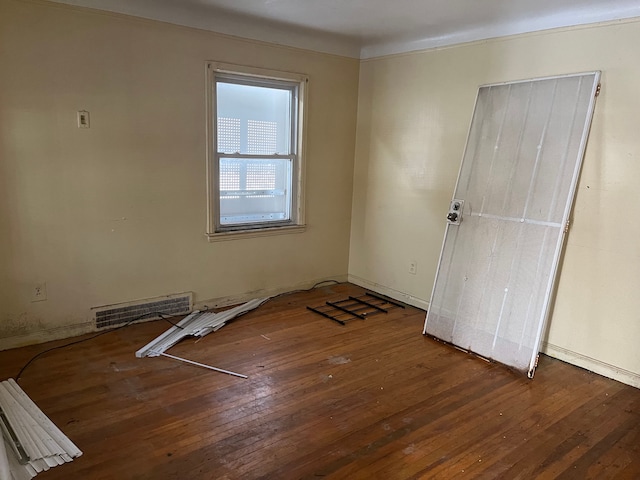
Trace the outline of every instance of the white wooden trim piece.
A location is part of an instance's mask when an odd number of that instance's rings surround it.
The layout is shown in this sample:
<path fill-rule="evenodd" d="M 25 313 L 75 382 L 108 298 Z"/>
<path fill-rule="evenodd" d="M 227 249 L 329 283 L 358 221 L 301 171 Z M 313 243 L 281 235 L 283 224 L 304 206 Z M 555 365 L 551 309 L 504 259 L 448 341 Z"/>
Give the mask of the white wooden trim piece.
<path fill-rule="evenodd" d="M 160 353 L 159 355 L 164 356 L 169 358 L 205 368 L 219 372 L 224 373 L 246 379 L 248 378 L 248 376 L 230 371 L 211 366 L 179 357 L 164 353 Z"/>
<path fill-rule="evenodd" d="M 349 282 L 380 294 L 402 302 L 423 310 L 428 310 L 429 303 L 428 300 L 421 298 L 366 279 L 349 273 L 347 280 Z"/>
<path fill-rule="evenodd" d="M 13 379 L 0 382 L 0 404 L 12 428 L 30 459 L 29 463 L 21 465 L 12 451 L 6 455 L 8 466 L 12 476 L 6 478 L 18 480 L 27 480 L 34 477 L 38 473 L 71 461 L 83 454 L 37 406 L 26 394 Z M 4 459 L 0 457 L 0 467 L 4 469 L 4 465 L 1 463 Z"/>
<path fill-rule="evenodd" d="M 640 388 L 640 372 L 636 371 L 631 371 L 589 356 L 547 342 L 543 342 L 541 351 L 546 354 L 554 358 L 585 369 L 595 373 L 634 387 Z"/>
<path fill-rule="evenodd" d="M 160 355 L 184 338 L 190 336 L 202 337 L 222 327 L 228 321 L 252 310 L 264 303 L 269 298 L 263 298 L 259 299 L 254 299 L 231 309 L 216 313 L 207 312 L 203 313 L 196 311 L 186 317 L 175 326 L 171 328 L 136 352 L 136 357 L 141 358 L 147 356 L 151 357 Z"/>
<path fill-rule="evenodd" d="M 19 438 L 23 448 L 26 452 L 30 459 L 34 460 L 39 457 L 39 453 L 30 434 L 29 434 L 27 425 L 25 424 L 24 417 L 20 415 L 20 406 L 13 398 L 6 389 L 4 382 L 0 386 L 0 404 L 8 421 L 16 435 Z"/>
<path fill-rule="evenodd" d="M 7 455 L 7 452 L 5 446 L 5 441 L 3 441 L 3 434 L 0 429 L 0 479 L 10 479 L 11 477 L 9 462 Z"/>
<path fill-rule="evenodd" d="M 30 480 L 36 476 L 38 472 L 36 472 L 30 464 L 21 465 L 18 461 L 17 457 L 9 452 L 8 457 L 9 468 L 12 476 L 8 477 L 9 479 L 16 480 Z"/>
<path fill-rule="evenodd" d="M 82 455 L 82 451 L 41 411 L 37 405 L 33 402 L 12 378 L 2 384 L 8 384 L 13 394 L 20 402 L 23 407 L 42 427 L 64 450 L 71 458 L 76 458 Z"/>
<path fill-rule="evenodd" d="M 177 332 L 180 332 L 193 318 L 197 317 L 200 313 L 199 311 L 195 311 L 183 319 L 174 326 L 159 336 L 140 349 L 135 353 L 136 357 L 141 358 L 148 355 L 148 354 L 152 349 L 155 345 L 159 344 L 166 339 Z"/>
<path fill-rule="evenodd" d="M 2 402 L 5 413 L 22 444 L 30 459 L 29 463 L 37 473 L 47 470 L 58 463 L 50 462 L 49 457 L 54 455 L 38 435 L 45 432 L 39 432 L 28 418 L 28 414 L 21 408 L 20 404 L 15 401 L 3 386 L 0 389 L 0 402 Z"/>

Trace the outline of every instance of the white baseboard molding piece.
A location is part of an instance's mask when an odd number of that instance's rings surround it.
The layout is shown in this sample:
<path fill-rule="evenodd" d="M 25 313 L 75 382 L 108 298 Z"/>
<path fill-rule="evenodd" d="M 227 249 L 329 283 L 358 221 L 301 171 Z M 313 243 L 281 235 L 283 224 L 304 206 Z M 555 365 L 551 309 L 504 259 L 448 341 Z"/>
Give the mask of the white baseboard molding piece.
<path fill-rule="evenodd" d="M 160 355 L 184 338 L 190 336 L 195 336 L 202 337 L 224 326 L 226 322 L 257 308 L 270 299 L 268 298 L 255 299 L 228 310 L 216 313 L 212 312 L 203 312 L 195 311 L 186 317 L 177 324 L 140 349 L 134 354 L 139 358 L 156 356 Z"/>
<path fill-rule="evenodd" d="M 640 374 L 626 370 L 579 353 L 551 344 L 543 341 L 542 352 L 554 358 L 558 359 L 620 382 L 640 389 Z"/>
<path fill-rule="evenodd" d="M 2 479 L 29 479 L 34 477 L 39 473 L 71 461 L 82 455 L 82 451 L 53 423 L 25 393 L 13 379 L 0 382 L 0 409 L 3 413 L 1 420 L 0 443 L 5 443 L 0 471 L 3 475 Z M 5 476 L 8 468 L 10 475 Z"/>
<path fill-rule="evenodd" d="M 95 323 L 91 322 L 83 322 L 83 323 L 54 327 L 3 338 L 0 338 L 0 351 L 31 345 L 43 343 L 55 340 L 68 338 L 94 332 L 96 331 Z"/>
<path fill-rule="evenodd" d="M 355 275 L 349 274 L 348 277 L 349 282 L 378 293 L 399 301 L 426 311 L 429 305 L 428 301 L 405 293 L 391 288 L 365 279 Z"/>

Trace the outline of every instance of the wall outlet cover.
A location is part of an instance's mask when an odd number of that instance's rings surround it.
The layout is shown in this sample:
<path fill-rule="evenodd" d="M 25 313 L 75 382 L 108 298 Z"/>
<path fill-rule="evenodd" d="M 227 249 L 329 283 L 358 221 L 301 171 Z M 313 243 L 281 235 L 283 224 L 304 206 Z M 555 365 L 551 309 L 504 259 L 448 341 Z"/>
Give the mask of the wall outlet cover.
<path fill-rule="evenodd" d="M 38 283 L 34 285 L 32 292 L 32 296 L 31 301 L 34 302 L 43 301 L 47 300 L 47 294 L 46 283 L 42 282 L 44 283 Z"/>

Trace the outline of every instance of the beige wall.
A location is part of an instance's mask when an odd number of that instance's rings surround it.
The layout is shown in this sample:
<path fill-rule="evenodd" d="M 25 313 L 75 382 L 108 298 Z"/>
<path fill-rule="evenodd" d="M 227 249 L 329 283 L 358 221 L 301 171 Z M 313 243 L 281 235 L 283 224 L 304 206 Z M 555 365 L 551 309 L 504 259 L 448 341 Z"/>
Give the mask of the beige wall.
<path fill-rule="evenodd" d="M 444 216 L 453 190 L 478 84 L 598 69 L 603 71 L 603 90 L 597 105 L 546 349 L 552 355 L 640 386 L 640 294 L 640 225 L 632 220 L 640 197 L 640 137 L 637 133 L 640 24 L 633 22 L 523 36 L 362 62 L 358 95 L 358 61 L 350 59 L 273 46 L 155 22 L 34 1 L 0 0 L 0 348 L 86 331 L 90 307 L 191 290 L 197 302 L 253 296 L 256 291 L 281 291 L 348 273 L 353 281 L 426 308 L 444 231 Z M 311 77 L 307 159 L 307 229 L 305 233 L 211 243 L 205 241 L 205 196 L 204 63 L 207 59 L 304 73 Z M 47 282 L 48 301 L 32 303 L 30 294 L 38 282 Z M 76 128 L 76 110 L 91 111 L 91 130 Z M 409 262 L 418 262 L 417 275 L 408 274 Z"/>
<path fill-rule="evenodd" d="M 335 277 L 347 279 L 358 78 L 358 60 L 268 45 L 165 24 L 42 2 L 0 0 L 0 305 L 0 348 L 83 331 L 91 307 L 192 290 L 197 302 L 228 297 L 246 297 L 259 290 L 281 291 Z M 306 209 L 308 228 L 304 233 L 210 243 L 204 237 L 206 221 L 204 72 L 206 59 L 301 73 L 310 76 L 308 128 Z M 32 303 L 30 294 L 37 282 L 47 282 L 48 301 Z M 76 110 L 90 110 L 91 129 L 77 129 Z"/>
<path fill-rule="evenodd" d="M 639 92 L 640 78 L 640 21 L 535 34 L 366 61 L 361 64 L 351 242 L 349 274 L 352 280 L 425 307 L 429 299 L 445 226 L 444 220 L 454 188 L 478 85 L 482 84 L 601 69 L 603 90 L 598 100 L 575 207 L 574 222 L 569 235 L 546 350 L 553 355 L 640 387 L 640 237 L 640 223 L 636 222 L 636 208 L 640 203 L 640 98 Z M 418 261 L 417 275 L 408 274 L 409 262 Z"/>

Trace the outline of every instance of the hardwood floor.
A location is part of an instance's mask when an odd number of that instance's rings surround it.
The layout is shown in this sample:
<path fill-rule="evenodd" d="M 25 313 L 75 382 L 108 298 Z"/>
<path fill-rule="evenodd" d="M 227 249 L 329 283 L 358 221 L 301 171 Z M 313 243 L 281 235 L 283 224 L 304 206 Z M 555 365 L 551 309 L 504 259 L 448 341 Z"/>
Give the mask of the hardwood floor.
<path fill-rule="evenodd" d="M 37 479 L 366 479 L 459 478 L 514 479 L 546 478 L 640 479 L 640 391 L 542 355 L 534 381 L 422 336 L 423 312 L 414 308 L 396 309 L 342 326 L 305 309 L 364 290 L 352 285 L 338 285 L 277 298 L 199 341 L 186 340 L 172 348 L 168 353 L 248 375 L 246 380 L 158 357 L 137 359 L 133 353 L 169 327 L 162 320 L 134 325 L 40 357 L 24 373 L 19 383 L 44 412 L 85 452 L 82 458 L 39 475 Z M 0 352 L 0 378 L 14 377 L 29 357 L 60 342 Z"/>

